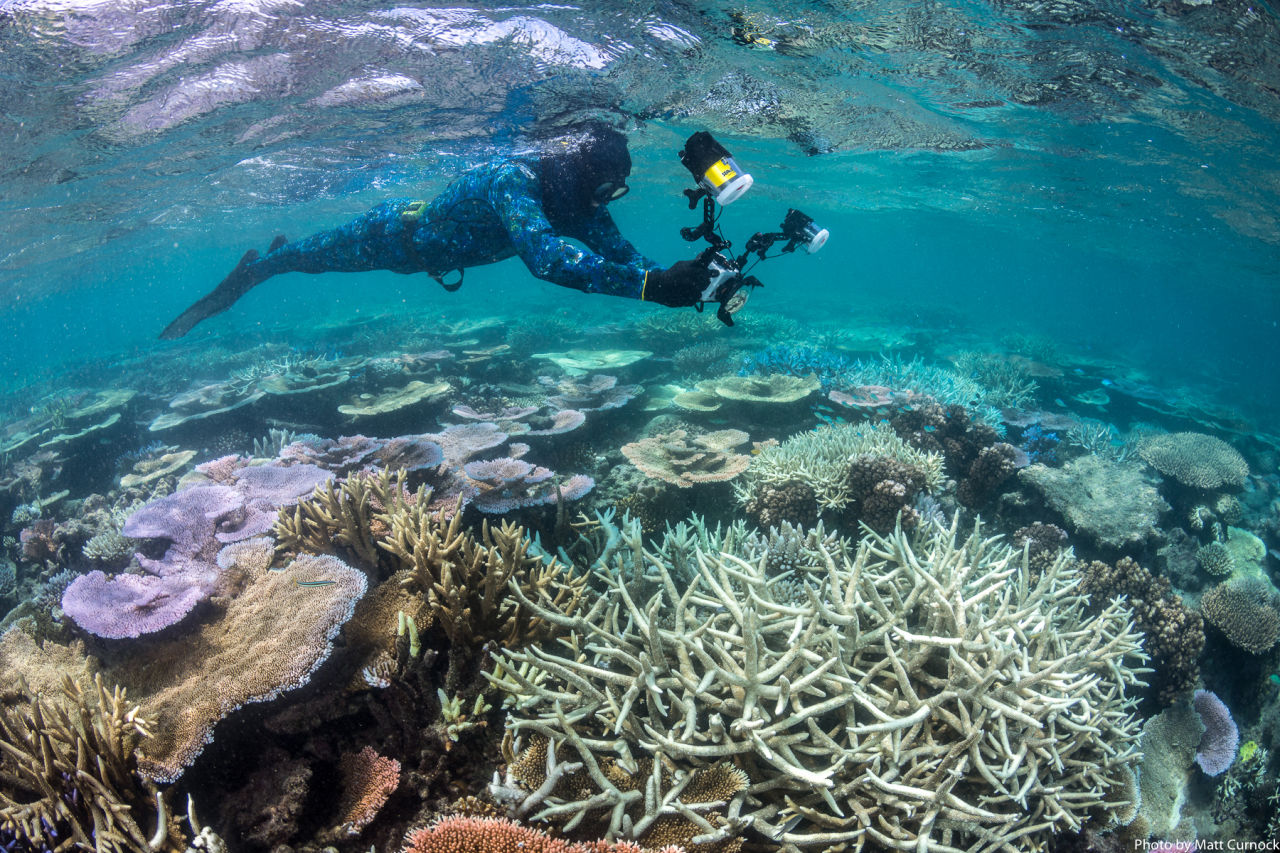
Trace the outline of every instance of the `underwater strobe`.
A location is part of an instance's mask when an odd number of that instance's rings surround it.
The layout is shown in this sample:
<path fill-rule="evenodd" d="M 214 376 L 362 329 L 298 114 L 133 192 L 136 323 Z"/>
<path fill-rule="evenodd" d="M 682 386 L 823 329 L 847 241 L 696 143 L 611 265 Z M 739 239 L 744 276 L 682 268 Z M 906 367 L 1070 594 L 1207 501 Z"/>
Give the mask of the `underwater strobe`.
<path fill-rule="evenodd" d="M 776 242 L 788 241 L 778 254 L 793 252 L 802 245 L 808 254 L 817 253 L 830 238 L 827 229 L 819 227 L 812 218 L 796 209 L 788 209 L 778 232 L 757 232 L 746 242 L 744 252 L 736 258 L 727 252 L 733 245 L 718 231 L 715 204 L 728 205 L 742 196 L 755 183 L 750 174 L 743 172 L 729 152 L 706 131 L 700 131 L 690 136 L 678 156 L 698 184 L 696 189 L 684 191 L 691 210 L 702 200 L 703 220 L 698 226 L 681 228 L 681 236 L 688 241 L 703 239 L 710 245 L 697 258 L 713 275 L 695 308 L 702 312 L 705 303 L 718 303 L 717 316 L 726 325 L 733 325 L 732 316 L 744 307 L 751 289 L 764 285 L 756 277 L 746 274 L 752 254 L 758 256 L 751 266 L 768 258 L 767 252 Z"/>

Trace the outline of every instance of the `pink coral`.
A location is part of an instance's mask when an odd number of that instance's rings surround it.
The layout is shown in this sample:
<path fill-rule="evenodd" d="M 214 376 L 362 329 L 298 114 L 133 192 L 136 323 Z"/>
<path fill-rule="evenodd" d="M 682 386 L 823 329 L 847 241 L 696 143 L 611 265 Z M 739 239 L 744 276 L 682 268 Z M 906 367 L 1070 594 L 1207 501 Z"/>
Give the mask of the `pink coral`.
<path fill-rule="evenodd" d="M 542 831 L 502 818 L 483 818 L 459 816 L 446 816 L 427 827 L 411 831 L 406 839 L 403 853 L 644 853 L 642 848 L 631 842 L 575 842 L 554 838 Z M 683 848 L 670 844 L 656 853 L 684 853 Z"/>
<path fill-rule="evenodd" d="M 341 761 L 344 789 L 340 810 L 340 824 L 343 831 L 349 835 L 356 835 L 375 818 L 387 800 L 399 785 L 401 766 L 398 761 L 379 755 L 371 746 L 366 746 L 358 753 L 343 754 Z"/>

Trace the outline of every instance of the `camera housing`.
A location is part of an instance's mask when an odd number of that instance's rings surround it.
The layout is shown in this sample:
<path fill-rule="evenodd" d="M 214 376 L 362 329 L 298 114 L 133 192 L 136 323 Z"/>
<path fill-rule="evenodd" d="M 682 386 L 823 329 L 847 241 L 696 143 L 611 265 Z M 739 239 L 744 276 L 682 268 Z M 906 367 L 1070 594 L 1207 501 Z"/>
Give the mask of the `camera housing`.
<path fill-rule="evenodd" d="M 726 205 L 738 198 L 752 186 L 753 180 L 749 174 L 743 173 L 727 150 L 706 131 L 699 131 L 689 137 L 678 156 L 698 184 L 696 189 L 684 191 L 692 210 L 701 200 L 703 210 L 702 221 L 698 226 L 681 228 L 681 236 L 688 241 L 704 240 L 710 245 L 696 259 L 712 274 L 695 307 L 700 312 L 706 303 L 717 303 L 717 317 L 727 325 L 733 326 L 732 316 L 744 306 L 752 289 L 764 285 L 755 276 L 744 274 L 753 253 L 760 262 L 771 256 L 767 254 L 776 242 L 787 241 L 780 253 L 792 252 L 802 245 L 808 254 L 814 254 L 824 246 L 829 237 L 828 229 L 818 227 L 812 218 L 794 208 L 788 210 L 778 232 L 753 234 L 746 243 L 744 252 L 736 257 L 727 251 L 733 246 L 718 230 L 715 203 Z"/>
<path fill-rule="evenodd" d="M 689 137 L 679 155 L 681 161 L 690 172 L 698 186 L 712 199 L 724 207 L 739 199 L 755 182 L 751 175 L 742 171 L 731 154 L 706 131 L 699 131 Z"/>

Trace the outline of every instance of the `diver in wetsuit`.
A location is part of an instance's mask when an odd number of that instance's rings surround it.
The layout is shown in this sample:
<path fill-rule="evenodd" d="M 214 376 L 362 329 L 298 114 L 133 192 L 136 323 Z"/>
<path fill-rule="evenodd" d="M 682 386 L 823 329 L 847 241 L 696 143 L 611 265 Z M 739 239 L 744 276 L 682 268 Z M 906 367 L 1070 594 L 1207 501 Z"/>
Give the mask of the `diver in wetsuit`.
<path fill-rule="evenodd" d="M 431 202 L 392 198 L 344 225 L 292 243 L 278 235 L 264 257 L 251 249 L 218 287 L 195 303 L 164 329 L 160 338 L 175 339 L 184 336 L 198 323 L 231 307 L 247 291 L 273 276 L 288 272 L 355 272 L 384 269 L 399 273 L 426 272 L 451 291 L 461 284 L 461 270 L 518 255 L 535 277 L 589 293 L 604 293 L 679 307 L 694 305 L 710 281 L 711 273 L 695 261 L 680 261 L 665 270 L 641 255 L 620 233 L 606 208 L 626 193 L 631 164 L 625 135 L 601 123 L 589 123 L 549 142 L 540 153 L 500 158 L 466 172 Z M 448 274 L 457 273 L 456 281 L 445 282 Z M 569 239 L 590 247 L 586 251 Z"/>

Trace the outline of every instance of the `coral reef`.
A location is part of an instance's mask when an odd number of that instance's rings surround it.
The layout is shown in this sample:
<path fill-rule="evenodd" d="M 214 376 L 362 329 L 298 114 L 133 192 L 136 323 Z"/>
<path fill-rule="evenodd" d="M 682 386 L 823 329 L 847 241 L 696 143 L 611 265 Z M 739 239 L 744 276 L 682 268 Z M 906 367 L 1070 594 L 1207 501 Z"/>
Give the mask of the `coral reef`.
<path fill-rule="evenodd" d="M 1197 684 L 1200 672 L 1199 659 L 1205 644 L 1204 622 L 1199 613 L 1187 607 L 1173 590 L 1168 577 L 1155 575 L 1126 556 L 1112 565 L 1096 560 L 1082 566 L 1081 590 L 1090 595 L 1096 608 L 1118 596 L 1124 596 L 1133 612 L 1136 624 L 1143 635 L 1142 646 L 1151 659 L 1156 676 L 1151 685 L 1156 690 L 1159 704 L 1168 705 L 1187 695 Z"/>
<path fill-rule="evenodd" d="M 88 691 L 65 675 L 57 697 L 28 692 L 22 684 L 23 701 L 0 710 L 0 772 L 5 783 L 0 795 L 0 825 L 28 850 L 78 849 L 108 853 L 182 851 L 186 843 L 172 830 L 156 786 L 138 780 L 135 749 L 139 740 L 149 736 L 150 723 L 119 687 L 108 691 L 99 676 Z"/>
<path fill-rule="evenodd" d="M 1143 544 L 1156 534 L 1155 525 L 1161 513 L 1170 509 L 1145 473 L 1140 468 L 1089 455 L 1073 460 L 1062 468 L 1050 468 L 1042 464 L 1031 465 L 1019 471 L 1019 477 L 1038 491 L 1049 505 L 1063 516 L 1071 529 L 1093 539 L 1100 545 L 1119 549 Z"/>
<path fill-rule="evenodd" d="M 720 482 L 732 479 L 746 470 L 752 457 L 732 451 L 749 440 L 748 434 L 740 430 L 727 429 L 691 436 L 683 429 L 646 438 L 624 445 L 622 451 L 629 461 L 647 475 L 682 488 L 687 488 L 697 483 Z"/>
<path fill-rule="evenodd" d="M 924 488 L 929 491 L 939 488 L 942 482 L 942 458 L 938 454 L 922 452 L 908 445 L 885 423 L 869 427 L 850 425 L 824 425 L 810 432 L 798 433 L 780 444 L 762 447 L 742 477 L 734 484 L 739 503 L 744 506 L 752 502 L 763 489 L 798 482 L 811 488 L 821 511 L 841 511 L 850 503 L 849 463 L 857 457 L 889 458 L 919 469 L 923 474 Z"/>
<path fill-rule="evenodd" d="M 1187 486 L 1198 489 L 1215 489 L 1225 486 L 1240 486 L 1249 472 L 1247 463 L 1238 451 L 1222 440 L 1202 433 L 1180 432 L 1150 436 L 1138 444 L 1138 455 L 1155 469 Z"/>
<path fill-rule="evenodd" d="M 1017 552 L 975 532 L 960 538 L 954 526 L 864 538 L 855 555 L 825 554 L 804 600 L 785 599 L 752 552 L 708 531 L 692 537 L 688 559 L 673 561 L 669 547 L 643 549 L 634 531 L 614 531 L 594 564 L 605 588 L 588 612 L 572 616 L 539 607 L 537 612 L 570 632 L 560 648 L 498 652 L 501 668 L 492 680 L 510 694 L 509 730 L 518 740 L 547 737 L 546 780 L 537 790 L 522 789 L 511 777 L 495 788 L 521 815 L 605 827 L 608 837 L 645 841 L 647 829 L 662 816 L 678 815 L 702 825 L 701 843 L 732 837 L 751 827 L 787 850 L 848 844 L 935 851 L 1044 842 L 1055 831 L 1105 823 L 1132 810 L 1137 730 L 1128 691 L 1138 684 L 1139 646 L 1125 604 L 1115 600 L 1094 616 L 1086 616 L 1075 569 L 1063 555 L 1032 584 Z M 679 796 L 698 770 L 729 762 L 747 775 L 750 785 L 727 801 L 681 804 Z M 610 767 L 634 770 L 651 757 L 654 769 L 642 791 L 615 782 Z M 556 783 L 580 764 L 592 781 L 590 790 L 562 790 Z"/>

